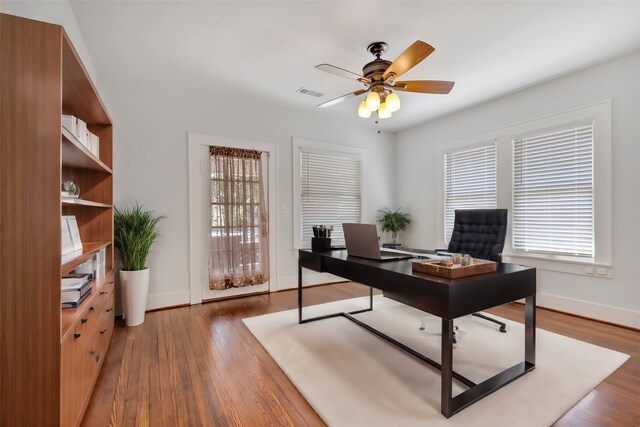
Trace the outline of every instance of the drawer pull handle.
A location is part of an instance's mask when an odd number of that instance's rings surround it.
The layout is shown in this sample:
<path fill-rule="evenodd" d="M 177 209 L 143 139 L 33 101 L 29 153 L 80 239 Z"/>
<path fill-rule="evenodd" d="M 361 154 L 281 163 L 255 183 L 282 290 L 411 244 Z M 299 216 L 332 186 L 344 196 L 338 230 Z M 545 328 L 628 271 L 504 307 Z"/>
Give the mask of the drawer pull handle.
<path fill-rule="evenodd" d="M 82 318 L 81 321 L 82 324 L 86 324 L 88 321 L 88 319 L 86 318 Z"/>
<path fill-rule="evenodd" d="M 96 355 L 95 358 L 97 364 L 99 362 L 101 357 L 100 355 Z"/>
<path fill-rule="evenodd" d="M 112 284 L 115 282 L 112 280 L 107 283 Z"/>
<path fill-rule="evenodd" d="M 110 312 L 114 309 L 112 308 L 110 308 L 106 310 L 106 312 Z"/>
<path fill-rule="evenodd" d="M 101 291 L 100 294 L 101 295 L 107 294 L 107 291 Z"/>
<path fill-rule="evenodd" d="M 74 340 L 80 338 L 81 334 L 82 333 L 74 333 L 73 338 L 74 336 Z"/>
<path fill-rule="evenodd" d="M 101 330 L 100 333 L 100 334 L 104 334 L 108 329 L 103 329 L 105 330 Z"/>
<path fill-rule="evenodd" d="M 90 306 L 89 309 L 91 311 L 95 310 L 95 307 L 94 306 Z"/>

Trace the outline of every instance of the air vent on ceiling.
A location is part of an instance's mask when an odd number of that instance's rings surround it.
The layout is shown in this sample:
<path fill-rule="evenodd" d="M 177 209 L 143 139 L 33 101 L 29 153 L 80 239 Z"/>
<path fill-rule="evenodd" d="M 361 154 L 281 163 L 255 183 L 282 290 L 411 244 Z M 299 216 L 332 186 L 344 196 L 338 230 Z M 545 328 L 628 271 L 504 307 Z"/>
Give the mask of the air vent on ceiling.
<path fill-rule="evenodd" d="M 321 97 L 325 94 L 315 91 L 302 87 L 300 87 L 296 92 L 307 95 L 317 97 Z"/>

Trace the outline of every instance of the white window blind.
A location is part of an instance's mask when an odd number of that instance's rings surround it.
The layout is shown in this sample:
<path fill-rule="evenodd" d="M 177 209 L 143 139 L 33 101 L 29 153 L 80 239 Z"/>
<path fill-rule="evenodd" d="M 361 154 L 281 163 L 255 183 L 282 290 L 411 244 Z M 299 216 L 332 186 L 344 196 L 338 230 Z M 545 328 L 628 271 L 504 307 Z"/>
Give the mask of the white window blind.
<path fill-rule="evenodd" d="M 303 247 L 310 247 L 311 238 L 313 234 L 312 227 L 316 225 L 333 225 L 331 236 L 333 245 L 344 245 L 344 238 L 342 227 L 342 222 L 361 222 L 361 161 L 353 157 L 320 154 L 308 152 L 301 152 L 301 240 Z"/>
<path fill-rule="evenodd" d="M 593 145 L 593 122 L 526 137 L 514 140 L 513 163 L 513 244 L 515 249 L 525 251 L 587 257 L 594 257 L 594 194 Z"/>
<path fill-rule="evenodd" d="M 445 221 L 444 232 L 444 240 L 446 244 L 451 237 L 456 209 L 489 209 L 497 207 L 497 157 L 496 142 L 474 148 L 444 154 L 444 171 L 445 177 L 444 182 L 445 186 L 444 193 L 444 217 Z"/>

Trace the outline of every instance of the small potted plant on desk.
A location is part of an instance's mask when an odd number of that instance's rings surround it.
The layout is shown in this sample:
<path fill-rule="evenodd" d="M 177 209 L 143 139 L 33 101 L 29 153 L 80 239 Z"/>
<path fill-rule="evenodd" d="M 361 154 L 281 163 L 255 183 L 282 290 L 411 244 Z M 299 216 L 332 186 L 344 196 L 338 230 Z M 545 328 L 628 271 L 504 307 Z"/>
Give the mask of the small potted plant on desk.
<path fill-rule="evenodd" d="M 378 211 L 380 214 L 377 221 L 380 225 L 383 232 L 387 231 L 392 233 L 392 243 L 386 243 L 381 246 L 385 247 L 398 247 L 402 245 L 397 240 L 397 233 L 404 230 L 413 222 L 410 214 L 401 211 L 401 207 L 394 211 L 386 208 Z"/>
<path fill-rule="evenodd" d="M 149 268 L 145 265 L 152 246 L 159 236 L 158 229 L 158 223 L 164 216 L 155 217 L 151 212 L 143 210 L 137 203 L 132 209 L 121 209 L 115 208 L 114 221 L 114 240 L 120 256 L 122 267 L 119 273 L 124 314 L 127 326 L 134 326 L 144 323 L 149 282 Z"/>

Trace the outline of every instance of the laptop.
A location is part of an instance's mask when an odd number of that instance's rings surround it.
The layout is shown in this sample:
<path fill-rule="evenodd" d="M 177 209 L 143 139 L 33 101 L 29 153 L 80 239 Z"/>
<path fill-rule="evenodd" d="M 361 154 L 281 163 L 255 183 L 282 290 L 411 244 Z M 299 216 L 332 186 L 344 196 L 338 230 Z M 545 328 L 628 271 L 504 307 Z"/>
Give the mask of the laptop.
<path fill-rule="evenodd" d="M 388 252 L 386 253 L 381 253 L 378 239 L 377 230 L 375 224 L 347 223 L 342 224 L 346 244 L 346 248 L 349 256 L 359 257 L 379 261 L 389 261 L 407 259 L 412 258 L 412 255 L 407 255 Z"/>

